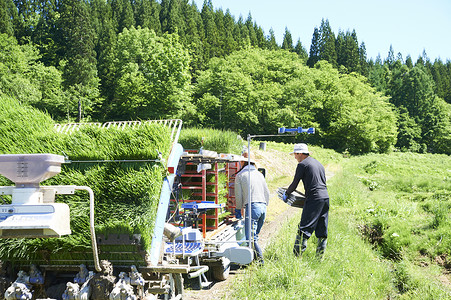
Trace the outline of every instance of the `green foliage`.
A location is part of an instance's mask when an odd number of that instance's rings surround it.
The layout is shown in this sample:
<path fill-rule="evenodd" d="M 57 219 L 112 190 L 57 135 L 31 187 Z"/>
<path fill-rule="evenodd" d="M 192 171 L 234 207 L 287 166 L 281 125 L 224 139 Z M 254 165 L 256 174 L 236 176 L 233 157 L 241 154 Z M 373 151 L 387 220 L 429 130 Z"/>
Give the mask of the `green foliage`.
<path fill-rule="evenodd" d="M 185 117 L 193 113 L 194 109 L 189 100 L 190 90 L 189 58 L 186 50 L 179 44 L 176 35 L 166 35 L 159 37 L 151 30 L 131 27 L 119 34 L 117 44 L 114 50 L 115 58 L 116 77 L 114 82 L 115 90 L 114 102 L 109 115 L 114 118 L 129 119 L 135 119 L 139 118 L 148 119 Z"/>
<path fill-rule="evenodd" d="M 230 153 L 241 154 L 244 145 L 243 141 L 240 136 L 235 133 L 231 131 L 227 131 L 212 129 L 189 128 L 181 131 L 179 139 L 179 143 L 183 145 L 185 149 L 192 149 L 199 150 L 201 147 L 206 150 L 215 151 L 219 153 Z"/>
<path fill-rule="evenodd" d="M 29 104 L 42 109 L 48 109 L 54 114 L 60 114 L 65 108 L 65 97 L 63 93 L 61 73 L 53 67 L 47 67 L 38 61 L 40 56 L 36 48 L 31 44 L 19 45 L 14 37 L 9 37 L 5 34 L 0 34 L 0 95 L 4 95 L 12 97 L 25 104 Z"/>
<path fill-rule="evenodd" d="M 93 189 L 95 196 L 95 217 L 96 231 L 106 235 L 114 233 L 141 234 L 141 246 L 144 251 L 150 249 L 154 223 L 161 188 L 166 169 L 158 162 L 103 162 L 103 160 L 157 160 L 159 151 L 167 158 L 171 146 L 170 135 L 167 128 L 157 124 L 143 124 L 139 128 L 109 129 L 93 127 L 84 127 L 70 134 L 57 134 L 53 127 L 53 121 L 48 115 L 27 106 L 21 105 L 15 100 L 2 96 L 0 103 L 0 141 L 0 153 L 51 153 L 67 155 L 74 162 L 63 166 L 61 173 L 43 183 L 45 185 L 67 185 L 88 186 Z M 66 203 L 70 206 L 72 234 L 58 239 L 10 239 L 0 244 L 0 258 L 12 261 L 28 261 L 41 262 L 49 257 L 56 263 L 66 264 L 68 259 L 76 259 L 80 261 L 90 261 L 89 206 L 89 196 L 84 192 L 77 191 L 74 195 L 59 195 L 57 201 Z M 83 252 L 69 256 L 65 254 L 72 251 Z M 110 258 L 102 251 L 101 259 Z M 7 185 L 11 184 L 2 178 L 1 183 Z M 127 259 L 127 254 L 121 254 L 121 259 Z"/>
<path fill-rule="evenodd" d="M 200 74 L 196 91 L 199 123 L 206 125 L 234 130 L 243 135 L 250 133 L 254 134 L 276 132 L 278 127 L 297 127 L 300 123 L 304 127 L 316 127 L 319 136 L 311 139 L 328 147 L 343 151 L 348 148 L 351 153 L 386 152 L 392 148 L 396 140 L 396 116 L 387 100 L 376 93 L 366 84 L 364 79 L 355 75 L 341 75 L 327 63 L 320 62 L 315 69 L 310 69 L 302 64 L 295 53 L 251 49 L 237 52 L 224 59 L 212 60 L 208 69 Z"/>

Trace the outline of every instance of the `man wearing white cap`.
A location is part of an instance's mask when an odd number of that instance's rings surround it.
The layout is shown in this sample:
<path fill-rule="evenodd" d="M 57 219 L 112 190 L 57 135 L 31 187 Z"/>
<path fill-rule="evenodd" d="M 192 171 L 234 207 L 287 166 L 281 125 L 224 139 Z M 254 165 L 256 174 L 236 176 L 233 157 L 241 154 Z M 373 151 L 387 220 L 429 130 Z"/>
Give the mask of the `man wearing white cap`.
<path fill-rule="evenodd" d="M 298 226 L 298 230 L 294 246 L 293 251 L 296 256 L 302 255 L 307 246 L 307 241 L 315 231 L 318 241 L 316 253 L 321 258 L 327 245 L 327 232 L 329 204 L 329 197 L 326 184 L 325 170 L 322 164 L 311 156 L 306 143 L 294 144 L 294 151 L 290 154 L 294 156 L 298 163 L 293 181 L 287 189 L 284 198 L 286 199 L 297 187 L 301 179 L 304 186 L 306 199 L 304 205 L 301 220 Z"/>

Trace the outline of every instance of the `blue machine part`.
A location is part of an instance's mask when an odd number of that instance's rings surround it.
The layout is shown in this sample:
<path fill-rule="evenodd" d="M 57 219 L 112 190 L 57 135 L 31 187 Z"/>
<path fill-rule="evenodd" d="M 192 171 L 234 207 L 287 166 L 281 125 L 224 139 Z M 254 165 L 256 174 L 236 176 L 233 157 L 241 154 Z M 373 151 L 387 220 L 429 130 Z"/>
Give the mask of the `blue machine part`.
<path fill-rule="evenodd" d="M 290 128 L 280 127 L 282 128 L 278 128 L 278 133 L 281 134 L 290 132 L 291 133 L 301 133 L 314 134 L 315 132 L 315 128 L 311 127 L 306 129 L 304 129 L 301 127 L 294 128 Z"/>
<path fill-rule="evenodd" d="M 223 204 L 217 204 L 213 201 L 204 201 L 197 203 L 198 202 L 184 203 L 180 206 L 185 209 L 200 210 L 205 210 L 209 209 L 220 208 L 224 206 Z"/>
<path fill-rule="evenodd" d="M 175 171 L 174 173 L 168 174 L 163 183 L 162 189 L 160 195 L 160 199 L 158 207 L 157 212 L 153 236 L 152 239 L 150 254 L 150 261 L 152 265 L 157 265 L 160 256 L 160 252 L 163 236 L 164 226 L 169 205 L 170 196 L 172 192 L 173 183 L 176 176 Z M 177 143 L 173 147 L 168 159 L 167 168 L 169 169 L 176 170 L 180 159 L 183 153 L 183 149 L 182 145 Z"/>

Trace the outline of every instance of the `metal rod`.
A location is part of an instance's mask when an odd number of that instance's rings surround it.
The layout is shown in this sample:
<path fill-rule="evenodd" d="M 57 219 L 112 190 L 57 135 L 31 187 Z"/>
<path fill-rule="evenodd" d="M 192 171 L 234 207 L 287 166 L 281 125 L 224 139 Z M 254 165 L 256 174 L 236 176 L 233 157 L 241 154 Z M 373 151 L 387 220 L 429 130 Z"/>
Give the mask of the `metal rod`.
<path fill-rule="evenodd" d="M 118 162 L 161 162 L 161 160 L 159 159 L 146 159 L 144 160 L 92 160 L 76 161 L 68 160 L 64 162 L 66 163 L 99 163 Z"/>
<path fill-rule="evenodd" d="M 74 188 L 77 190 L 84 190 L 88 192 L 90 197 L 90 225 L 91 239 L 93 254 L 95 269 L 99 272 L 103 271 L 102 270 L 99 261 L 97 245 L 95 232 L 94 221 L 94 194 L 91 188 L 86 186 L 78 186 Z"/>
<path fill-rule="evenodd" d="M 247 232 L 249 239 L 249 243 L 248 245 L 251 250 L 252 248 L 252 243 L 253 239 L 252 235 L 253 231 L 251 230 L 252 220 L 252 210 L 251 205 L 252 207 L 251 190 L 251 184 L 250 159 L 251 155 L 250 148 L 250 143 L 252 136 L 248 135 L 248 186 L 248 212 L 247 210 L 248 218 L 248 225 Z"/>
<path fill-rule="evenodd" d="M 199 266 L 199 268 L 198 270 L 191 273 L 188 273 L 187 277 L 189 278 L 189 279 L 198 277 L 203 274 L 209 270 L 209 267 L 207 266 Z M 195 267 L 191 267 L 192 269 Z"/>

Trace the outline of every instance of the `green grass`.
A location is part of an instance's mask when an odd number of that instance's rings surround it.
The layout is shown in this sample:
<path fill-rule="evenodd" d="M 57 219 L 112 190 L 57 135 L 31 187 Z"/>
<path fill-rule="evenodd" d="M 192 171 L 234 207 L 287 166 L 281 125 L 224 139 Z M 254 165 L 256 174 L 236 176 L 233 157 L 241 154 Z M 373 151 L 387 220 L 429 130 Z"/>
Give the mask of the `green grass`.
<path fill-rule="evenodd" d="M 301 259 L 291 255 L 300 213 L 286 224 L 265 250 L 265 264 L 262 268 L 252 265 L 233 284 L 233 299 L 450 299 L 451 287 L 441 281 L 449 271 L 451 244 L 451 201 L 450 197 L 451 161 L 449 156 L 425 154 L 397 153 L 382 155 L 368 155 L 348 158 L 322 153 L 322 149 L 312 147 L 317 158 L 340 163 L 342 167 L 328 183 L 331 203 L 328 246 L 323 261 L 315 259 L 316 237 L 309 239 L 307 251 Z M 286 151 L 282 144 L 281 150 Z"/>
<path fill-rule="evenodd" d="M 187 128 L 182 130 L 180 135 L 179 142 L 186 149 L 191 149 L 198 150 L 202 147 L 203 149 L 208 150 L 215 151 L 219 153 L 226 153 L 241 154 L 244 145 L 244 141 L 235 133 L 231 131 L 203 128 Z"/>
<path fill-rule="evenodd" d="M 2 98 L 0 102 L 0 153 L 47 153 L 64 154 L 71 161 L 101 160 L 156 160 L 160 151 L 165 159 L 168 155 L 171 145 L 168 129 L 156 124 L 145 124 L 138 129 L 127 128 L 123 130 L 86 127 L 69 134 L 60 134 L 53 130 L 53 121 L 44 113 L 20 104 L 10 98 Z M 90 162 L 90 163 L 77 162 L 63 165 L 61 173 L 41 184 L 46 185 L 74 185 L 91 187 L 95 195 L 95 218 L 96 232 L 108 235 L 112 233 L 141 234 L 141 249 L 146 250 L 150 249 L 156 211 L 164 175 L 166 171 L 162 164 L 157 162 L 135 163 Z M 91 245 L 89 227 L 89 197 L 87 192 L 77 192 L 73 195 L 58 195 L 55 201 L 67 203 L 70 208 L 71 218 L 70 223 L 73 234 L 55 239 L 6 239 L 0 245 L 0 259 L 7 259 L 12 262 L 41 262 L 48 259 L 55 261 L 67 257 L 67 252 L 73 251 L 86 252 L 89 259 Z M 0 178 L 0 185 L 12 185 L 6 178 Z M 9 202 L 10 198 L 4 197 L 4 201 Z M 76 259 L 82 259 L 78 255 Z M 101 254 L 103 249 L 100 245 Z"/>

